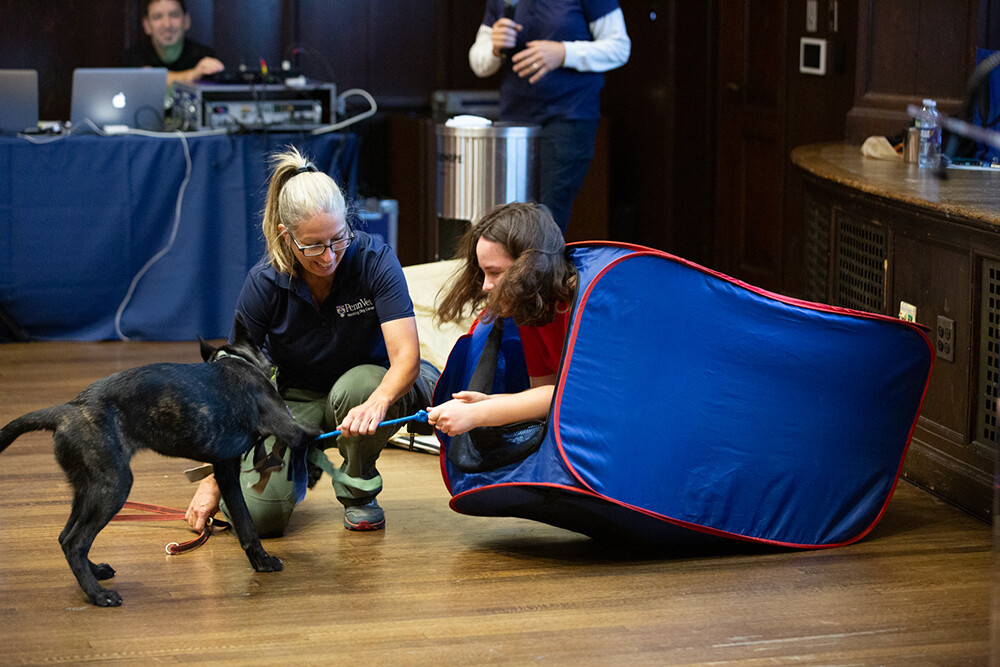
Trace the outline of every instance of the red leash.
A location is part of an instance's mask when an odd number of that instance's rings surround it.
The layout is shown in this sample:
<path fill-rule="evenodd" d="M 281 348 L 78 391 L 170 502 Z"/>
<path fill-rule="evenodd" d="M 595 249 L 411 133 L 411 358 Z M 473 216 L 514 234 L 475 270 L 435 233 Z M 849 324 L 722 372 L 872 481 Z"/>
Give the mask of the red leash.
<path fill-rule="evenodd" d="M 149 512 L 149 514 L 133 514 L 119 513 L 111 521 L 152 521 L 185 520 L 185 511 L 156 505 L 127 501 L 122 508 Z M 205 543 L 211 534 L 214 527 L 224 530 L 229 529 L 230 523 L 210 516 L 201 534 L 197 537 L 184 543 L 170 542 L 165 548 L 168 555 L 175 555 L 192 550 Z"/>

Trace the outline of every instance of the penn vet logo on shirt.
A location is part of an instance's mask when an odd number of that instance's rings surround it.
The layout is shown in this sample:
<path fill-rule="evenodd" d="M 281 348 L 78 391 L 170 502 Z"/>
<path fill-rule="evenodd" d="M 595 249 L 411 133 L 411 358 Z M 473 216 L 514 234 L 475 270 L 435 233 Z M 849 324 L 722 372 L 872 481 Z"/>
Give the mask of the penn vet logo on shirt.
<path fill-rule="evenodd" d="M 374 305 L 372 301 L 366 298 L 360 298 L 356 303 L 338 304 L 336 307 L 337 314 L 341 317 L 353 317 L 374 310 Z"/>

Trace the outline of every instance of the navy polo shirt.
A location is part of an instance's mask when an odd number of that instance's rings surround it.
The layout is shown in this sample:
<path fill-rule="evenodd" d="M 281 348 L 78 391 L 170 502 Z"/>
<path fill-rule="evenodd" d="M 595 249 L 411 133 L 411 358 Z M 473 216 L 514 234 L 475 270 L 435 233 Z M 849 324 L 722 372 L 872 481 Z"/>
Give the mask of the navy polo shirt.
<path fill-rule="evenodd" d="M 600 116 L 600 94 L 604 81 L 603 73 L 585 72 L 563 67 L 546 74 L 535 84 L 527 83 L 530 77 L 520 78 L 513 73 L 511 61 L 507 59 L 502 65 L 503 76 L 500 89 L 500 120 L 518 123 L 546 124 L 551 120 L 597 120 Z M 517 37 L 515 52 L 522 50 L 530 40 L 568 41 L 591 41 L 590 23 L 619 8 L 617 0 L 520 0 L 515 6 L 514 20 L 524 27 Z M 504 15 L 504 0 L 488 0 L 482 24 L 489 26 Z"/>
<path fill-rule="evenodd" d="M 388 368 L 389 360 L 381 328 L 382 323 L 415 315 L 401 266 L 392 249 L 357 230 L 354 240 L 345 253 L 335 272 L 330 293 L 320 310 L 316 309 L 307 285 L 296 277 L 277 272 L 270 264 L 257 265 L 249 272 L 238 299 L 237 310 L 243 315 L 251 335 L 279 368 L 283 384 L 289 387 L 327 392 L 345 371 L 362 364 L 376 364 Z"/>

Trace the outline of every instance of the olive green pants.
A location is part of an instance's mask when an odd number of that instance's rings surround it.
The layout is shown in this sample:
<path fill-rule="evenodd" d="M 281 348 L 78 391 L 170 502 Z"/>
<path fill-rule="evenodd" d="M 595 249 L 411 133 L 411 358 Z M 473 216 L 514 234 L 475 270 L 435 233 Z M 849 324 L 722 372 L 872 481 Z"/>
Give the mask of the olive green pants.
<path fill-rule="evenodd" d="M 329 394 L 292 388 L 285 391 L 283 397 L 296 420 L 305 425 L 311 425 L 326 432 L 334 430 L 352 408 L 364 402 L 382 381 L 387 369 L 376 365 L 361 365 L 350 370 L 337 380 Z M 335 444 L 343 460 L 332 481 L 337 498 L 345 507 L 370 502 L 382 489 L 382 480 L 375 463 L 389 439 L 400 426 L 387 426 L 377 429 L 373 435 L 322 439 L 318 443 L 332 448 Z M 245 454 L 241 463 L 241 487 L 251 516 L 261 537 L 279 536 L 284 533 L 295 506 L 294 482 L 288 476 L 290 452 L 286 451 L 283 470 L 271 474 L 264 489 L 259 493 L 251 487 L 259 481 L 261 475 L 253 469 L 253 449 Z M 413 388 L 387 410 L 384 420 L 396 419 L 429 407 L 438 372 L 431 364 L 422 361 L 420 374 Z M 263 445 L 269 453 L 274 444 L 274 438 L 268 438 Z M 224 504 L 221 509 L 228 518 L 228 512 Z"/>

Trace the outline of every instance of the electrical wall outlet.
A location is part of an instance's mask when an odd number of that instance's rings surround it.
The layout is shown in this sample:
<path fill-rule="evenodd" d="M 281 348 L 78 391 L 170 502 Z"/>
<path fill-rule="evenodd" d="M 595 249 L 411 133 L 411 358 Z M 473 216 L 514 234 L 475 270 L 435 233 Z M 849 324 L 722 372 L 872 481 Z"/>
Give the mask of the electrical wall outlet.
<path fill-rule="evenodd" d="M 947 361 L 954 362 L 955 336 L 955 322 L 944 316 L 940 315 L 937 317 L 936 340 L 936 356 Z"/>
<path fill-rule="evenodd" d="M 915 323 L 916 321 L 916 307 L 908 302 L 902 301 L 900 303 L 898 318 L 905 321 Z"/>

